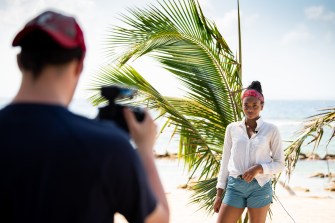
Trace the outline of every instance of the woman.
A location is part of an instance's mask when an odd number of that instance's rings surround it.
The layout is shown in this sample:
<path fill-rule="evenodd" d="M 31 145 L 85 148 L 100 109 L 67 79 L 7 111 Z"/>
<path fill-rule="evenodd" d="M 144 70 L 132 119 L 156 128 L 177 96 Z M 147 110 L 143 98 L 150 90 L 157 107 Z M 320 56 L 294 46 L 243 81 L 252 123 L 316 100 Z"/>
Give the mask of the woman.
<path fill-rule="evenodd" d="M 217 223 L 236 223 L 247 206 L 250 222 L 257 223 L 265 222 L 270 203 L 272 202 L 272 194 L 271 179 L 273 175 L 281 172 L 284 168 L 284 156 L 281 139 L 278 128 L 274 125 L 266 122 L 259 116 L 264 106 L 264 99 L 260 82 L 258 81 L 253 81 L 242 94 L 243 111 L 245 116 L 241 121 L 232 123 L 227 126 L 225 135 L 224 148 L 220 171 L 218 176 L 217 193 L 214 205 L 214 211 L 219 213 Z"/>

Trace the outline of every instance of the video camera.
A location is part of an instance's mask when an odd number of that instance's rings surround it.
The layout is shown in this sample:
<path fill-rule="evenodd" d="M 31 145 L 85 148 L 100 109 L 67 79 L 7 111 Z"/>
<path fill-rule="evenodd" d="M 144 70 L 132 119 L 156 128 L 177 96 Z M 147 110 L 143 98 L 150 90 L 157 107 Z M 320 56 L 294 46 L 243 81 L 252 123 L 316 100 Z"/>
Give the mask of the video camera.
<path fill-rule="evenodd" d="M 108 100 L 108 104 L 106 106 L 99 108 L 99 113 L 98 111 L 97 119 L 108 120 L 112 120 L 120 127 L 129 133 L 129 130 L 125 119 L 123 113 L 123 108 L 126 107 L 130 108 L 134 113 L 136 118 L 139 122 L 143 121 L 145 114 L 143 109 L 139 107 L 129 106 L 118 104 L 115 101 L 119 99 L 124 99 L 128 98 L 130 99 L 136 94 L 136 90 L 132 89 L 124 88 L 117 86 L 105 86 L 101 88 L 101 96 Z"/>

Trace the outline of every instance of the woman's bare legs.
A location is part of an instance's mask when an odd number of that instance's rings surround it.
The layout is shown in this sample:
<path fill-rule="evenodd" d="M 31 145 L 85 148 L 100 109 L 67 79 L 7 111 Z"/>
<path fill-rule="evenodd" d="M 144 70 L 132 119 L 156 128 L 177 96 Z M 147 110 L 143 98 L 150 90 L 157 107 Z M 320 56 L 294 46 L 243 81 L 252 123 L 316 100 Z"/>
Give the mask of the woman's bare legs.
<path fill-rule="evenodd" d="M 249 219 L 250 223 L 265 223 L 266 219 L 266 218 L 270 204 L 269 205 L 259 208 L 248 208 Z"/>
<path fill-rule="evenodd" d="M 222 203 L 220 209 L 218 216 L 217 223 L 236 223 L 237 221 L 241 216 L 244 210 L 244 208 L 238 208 L 226 205 L 227 204 Z"/>

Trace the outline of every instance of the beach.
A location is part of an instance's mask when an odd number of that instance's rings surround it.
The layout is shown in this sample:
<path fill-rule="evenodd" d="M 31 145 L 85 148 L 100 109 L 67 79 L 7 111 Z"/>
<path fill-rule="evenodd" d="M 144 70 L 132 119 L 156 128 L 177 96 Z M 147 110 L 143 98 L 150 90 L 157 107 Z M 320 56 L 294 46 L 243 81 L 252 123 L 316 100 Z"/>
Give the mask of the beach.
<path fill-rule="evenodd" d="M 296 222 L 297 223 L 316 223 L 314 222 L 330 223 L 335 222 L 335 213 L 333 207 L 335 207 L 335 192 L 325 190 L 327 179 L 323 178 L 312 177 L 314 170 L 309 171 L 305 166 L 310 166 L 312 162 L 320 162 L 322 161 L 300 161 L 301 164 L 297 166 L 296 172 L 291 177 L 290 182 L 285 185 L 278 183 L 276 188 L 275 195 L 276 195 L 271 206 L 272 217 L 267 216 L 267 222 L 280 223 Z M 198 211 L 198 206 L 195 204 L 189 205 L 189 198 L 192 193 L 192 191 L 185 189 L 172 188 L 172 185 L 167 185 L 167 181 L 163 180 L 167 189 L 167 196 L 171 211 L 171 223 L 212 223 L 216 222 L 217 214 L 209 215 L 203 211 Z M 285 178 L 283 175 L 281 182 L 283 183 Z M 308 171 L 304 173 L 301 169 Z M 334 163 L 332 161 L 331 166 L 332 167 Z"/>
<path fill-rule="evenodd" d="M 302 165 L 298 166 L 298 174 L 291 175 L 290 183 L 285 186 L 279 183 L 276 188 L 275 195 L 271 208 L 272 216 L 267 217 L 267 223 L 313 223 L 317 222 L 324 223 L 331 223 L 335 222 L 335 214 L 334 210 L 335 204 L 335 192 L 328 191 L 324 189 L 325 184 L 328 180 L 324 178 L 316 178 L 309 175 L 303 174 L 299 168 L 307 169 L 303 166 L 311 164 L 305 161 L 301 161 Z M 170 223 L 216 223 L 217 214 L 211 214 L 199 209 L 198 205 L 189 203 L 192 191 L 188 189 L 177 188 L 184 184 L 187 177 L 187 173 L 183 171 L 182 165 L 175 160 L 159 159 L 156 162 L 164 186 L 170 209 Z M 120 216 L 116 216 L 115 223 L 123 223 L 127 222 Z M 171 168 L 167 169 L 168 165 Z M 317 162 L 315 165 L 318 166 Z"/>
<path fill-rule="evenodd" d="M 294 196 L 286 194 L 283 188 L 277 187 L 277 196 L 281 202 L 275 201 L 271 204 L 272 220 L 268 215 L 267 222 L 280 223 L 293 222 L 306 223 L 308 222 L 313 223 L 317 222 L 328 223 L 334 222 L 335 217 L 335 213 L 332 207 L 335 207 L 335 201 L 333 198 L 325 197 L 316 197 L 305 195 L 296 195 Z M 197 205 L 188 205 L 188 198 L 191 193 L 192 192 L 184 190 L 178 189 L 167 195 L 171 210 L 171 222 L 174 223 L 187 223 L 185 222 L 200 223 L 205 222 L 212 223 L 216 222 L 217 214 L 207 216 L 207 213 L 202 211 L 197 211 Z"/>
<path fill-rule="evenodd" d="M 335 199 L 327 197 L 318 197 L 305 195 L 301 194 L 293 196 L 288 194 L 282 187 L 278 186 L 276 193 L 279 201 L 274 200 L 271 206 L 272 216 L 272 220 L 268 215 L 266 223 L 287 223 L 291 222 L 302 223 L 314 223 L 318 222 L 323 223 L 330 223 L 335 222 L 335 213 L 333 207 L 335 207 Z M 191 191 L 181 189 L 177 189 L 166 194 L 167 196 L 170 207 L 171 215 L 171 223 L 215 223 L 217 218 L 217 214 L 209 215 L 203 211 L 198 211 L 198 206 L 193 204 L 192 205 L 188 204 Z"/>

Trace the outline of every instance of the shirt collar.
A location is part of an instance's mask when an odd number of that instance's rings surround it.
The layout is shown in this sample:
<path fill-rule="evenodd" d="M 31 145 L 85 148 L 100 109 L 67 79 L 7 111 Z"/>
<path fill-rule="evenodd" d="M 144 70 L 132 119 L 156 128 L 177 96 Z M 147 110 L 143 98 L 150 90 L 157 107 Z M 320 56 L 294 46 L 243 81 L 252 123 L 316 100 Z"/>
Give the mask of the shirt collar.
<path fill-rule="evenodd" d="M 257 125 L 255 131 L 258 131 L 261 127 L 263 125 L 264 121 L 262 117 L 258 117 L 260 118 L 256 120 Z M 240 121 L 239 126 L 244 127 L 246 127 L 245 122 L 245 117 L 242 117 L 244 118 Z"/>

